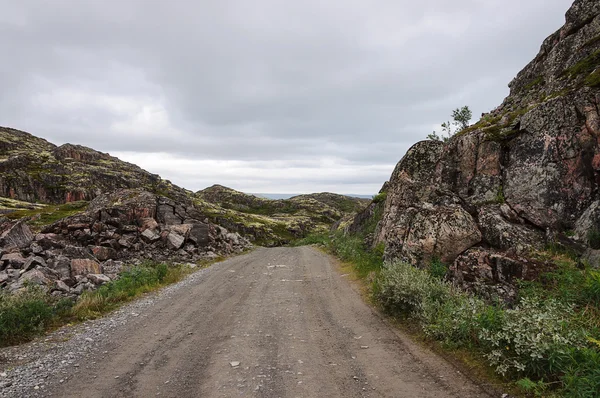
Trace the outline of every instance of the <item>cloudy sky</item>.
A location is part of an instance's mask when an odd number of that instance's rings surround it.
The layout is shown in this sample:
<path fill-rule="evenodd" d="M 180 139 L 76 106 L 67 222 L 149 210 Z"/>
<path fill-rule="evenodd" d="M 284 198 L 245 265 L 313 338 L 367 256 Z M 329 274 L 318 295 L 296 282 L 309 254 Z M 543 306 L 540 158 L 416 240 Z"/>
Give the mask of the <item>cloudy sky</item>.
<path fill-rule="evenodd" d="M 544 38 L 560 27 L 572 0 L 301 0 L 0 0 L 0 125 L 21 129 L 57 144 L 68 142 L 85 145 L 134 163 L 193 191 L 218 183 L 248 192 L 300 193 L 322 191 L 364 194 L 376 193 L 407 149 L 449 118 L 452 109 L 468 104 L 476 116 L 497 106 L 508 93 L 507 83 L 535 56 Z"/>

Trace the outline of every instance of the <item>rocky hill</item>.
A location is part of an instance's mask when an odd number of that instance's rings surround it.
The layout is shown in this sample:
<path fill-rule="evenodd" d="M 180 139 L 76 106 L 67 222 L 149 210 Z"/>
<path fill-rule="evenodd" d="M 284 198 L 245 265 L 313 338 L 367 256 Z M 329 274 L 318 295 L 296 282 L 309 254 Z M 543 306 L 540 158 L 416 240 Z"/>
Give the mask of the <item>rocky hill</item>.
<path fill-rule="evenodd" d="M 289 199 L 273 200 L 247 194 L 219 185 L 215 185 L 195 193 L 195 203 L 198 209 L 212 221 L 229 229 L 253 237 L 254 242 L 262 245 L 269 246 L 284 244 L 318 230 L 324 230 L 343 217 L 363 209 L 370 201 L 329 193 L 321 193 L 306 195 L 300 195 Z"/>
<path fill-rule="evenodd" d="M 203 259 L 239 252 L 252 245 L 238 234 L 229 232 L 223 227 L 207 222 L 193 205 L 187 205 L 140 189 L 132 190 L 122 190 L 97 196 L 84 211 L 62 219 L 43 228 L 40 233 L 32 232 L 25 220 L 0 222 L 0 288 L 16 291 L 29 284 L 38 285 L 56 295 L 74 296 L 117 278 L 120 272 L 128 266 L 144 260 L 194 263 Z"/>
<path fill-rule="evenodd" d="M 319 229 L 324 229 L 343 216 L 359 210 L 367 204 L 364 200 L 326 193 L 299 196 L 286 200 L 269 200 L 216 185 L 194 194 L 136 166 L 109 155 L 80 145 L 66 144 L 59 146 L 25 132 L 0 126 L 0 213 L 13 220 L 27 215 L 31 227 L 38 228 L 74 213 L 76 209 L 65 204 L 77 202 L 77 209 L 84 207 L 83 202 L 88 202 L 101 195 L 125 189 L 140 189 L 174 200 L 187 206 L 195 205 L 203 217 L 234 232 L 238 232 L 258 244 L 270 246 L 280 245 Z"/>
<path fill-rule="evenodd" d="M 378 223 L 370 244 L 384 244 L 386 259 L 401 259 L 425 268 L 436 257 L 450 267 L 448 276 L 457 283 L 486 295 L 498 294 L 509 299 L 515 294 L 514 278 L 532 279 L 547 265 L 538 261 L 535 253 L 551 245 L 559 245 L 582 254 L 582 259 L 597 266 L 600 255 L 600 150 L 600 2 L 593 0 L 577 0 L 567 13 L 565 25 L 545 40 L 534 60 L 522 70 L 510 84 L 510 94 L 498 108 L 483 116 L 479 122 L 452 138 L 449 142 L 425 141 L 415 144 L 398 164 L 385 188 L 387 196 L 378 213 L 374 204 L 345 227 L 350 233 L 359 231 L 376 216 Z"/>
<path fill-rule="evenodd" d="M 43 139 L 15 129 L 0 127 L 0 196 L 28 202 L 37 202 L 57 204 L 82 200 L 91 200 L 101 194 L 127 188 L 142 188 L 160 195 L 168 196 L 181 201 L 188 200 L 189 192 L 133 164 L 128 163 L 111 156 L 80 145 L 65 144 L 61 146 L 57 146 Z"/>

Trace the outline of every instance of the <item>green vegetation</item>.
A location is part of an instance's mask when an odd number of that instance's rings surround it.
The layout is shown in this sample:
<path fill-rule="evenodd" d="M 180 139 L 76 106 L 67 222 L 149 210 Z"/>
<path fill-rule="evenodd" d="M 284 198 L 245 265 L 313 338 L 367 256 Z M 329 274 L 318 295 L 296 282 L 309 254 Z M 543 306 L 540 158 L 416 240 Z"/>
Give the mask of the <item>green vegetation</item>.
<path fill-rule="evenodd" d="M 600 231 L 596 230 L 597 229 L 593 229 L 588 232 L 587 236 L 587 240 L 590 247 L 597 250 L 600 249 Z"/>
<path fill-rule="evenodd" d="M 6 214 L 14 211 L 21 210 L 31 210 L 43 208 L 45 205 L 34 203 L 25 202 L 4 197 L 0 197 L 0 213 Z"/>
<path fill-rule="evenodd" d="M 83 293 L 75 303 L 68 299 L 58 299 L 49 295 L 39 288 L 30 286 L 23 291 L 13 295 L 0 291 L 0 347 L 21 343 L 29 340 L 53 328 L 69 322 L 94 318 L 117 308 L 124 303 L 132 300 L 141 295 L 178 281 L 191 272 L 189 267 L 181 265 L 169 265 L 162 263 L 146 262 L 138 266 L 134 266 L 121 274 L 119 279 L 106 284 L 94 291 Z"/>
<path fill-rule="evenodd" d="M 564 71 L 563 74 L 571 78 L 574 78 L 581 75 L 586 74 L 591 72 L 599 66 L 600 66 L 600 50 L 597 50 L 588 56 L 569 68 Z"/>
<path fill-rule="evenodd" d="M 584 82 L 586 86 L 593 87 L 599 87 L 600 85 L 600 69 L 596 70 L 586 77 L 585 82 Z"/>
<path fill-rule="evenodd" d="M 503 187 L 504 186 L 500 185 L 497 192 L 495 200 L 495 203 L 500 204 L 504 204 L 505 202 L 504 192 Z"/>
<path fill-rule="evenodd" d="M 341 231 L 333 234 L 324 233 L 311 235 L 294 243 L 295 246 L 300 246 L 312 244 L 317 244 L 322 246 L 327 251 L 344 261 L 352 263 L 356 272 L 359 277 L 364 278 L 374 273 L 378 273 L 383 264 L 383 246 L 379 245 L 375 249 L 371 249 L 366 246 L 362 237 L 345 235 Z"/>
<path fill-rule="evenodd" d="M 258 245 L 269 246 L 275 246 L 289 243 L 308 234 L 326 230 L 335 222 L 344 216 L 363 209 L 368 205 L 368 200 L 355 198 L 329 193 L 320 193 L 305 195 L 300 195 L 284 200 L 273 200 L 247 194 L 219 185 L 215 185 L 196 193 L 194 202 L 203 215 L 232 231 L 236 231 L 254 238 L 253 243 Z"/>
<path fill-rule="evenodd" d="M 433 277 L 440 280 L 444 279 L 446 275 L 448 270 L 448 266 L 442 263 L 440 259 L 436 257 L 434 258 L 433 258 L 430 264 L 429 270 L 429 274 Z"/>
<path fill-rule="evenodd" d="M 385 201 L 387 197 L 387 192 L 381 192 L 374 196 L 373 195 L 372 201 L 375 203 L 380 203 L 385 202 Z"/>
<path fill-rule="evenodd" d="M 46 294 L 43 290 L 33 287 L 29 287 L 24 291 L 16 295 L 12 295 L 6 292 L 0 291 L 0 347 L 16 344 L 29 340 L 42 333 L 48 329 L 60 323 L 62 319 L 68 319 L 72 305 L 72 301 L 65 299 L 59 300 Z"/>
<path fill-rule="evenodd" d="M 29 210 L 19 210 L 5 215 L 7 218 L 15 220 L 25 217 L 30 217 L 29 225 L 35 228 L 49 225 L 63 218 L 71 216 L 83 212 L 88 207 L 88 202 L 84 201 L 78 201 L 76 202 L 72 202 L 60 205 L 50 205 L 40 208 Z"/>
<path fill-rule="evenodd" d="M 461 108 L 454 109 L 452 113 L 453 122 L 448 121 L 441 124 L 441 133 L 439 136 L 435 130 L 427 136 L 428 139 L 433 140 L 446 142 L 453 136 L 457 133 L 459 133 L 465 130 L 469 127 L 469 123 L 472 117 L 472 112 L 468 106 L 464 106 Z"/>
<path fill-rule="evenodd" d="M 546 84 L 543 76 L 538 76 L 526 85 L 523 88 L 524 91 L 529 91 L 537 86 Z"/>
<path fill-rule="evenodd" d="M 441 279 L 434 262 L 428 272 L 401 262 L 386 264 L 377 281 L 376 299 L 392 315 L 417 321 L 423 334 L 430 339 L 438 341 L 451 348 L 469 349 L 486 359 L 496 372 L 509 380 L 514 380 L 519 387 L 533 393 L 550 392 L 561 396 L 574 397 L 594 397 L 600 386 L 600 347 L 597 341 L 600 331 L 600 271 L 589 269 L 577 269 L 575 261 L 566 256 L 559 256 L 554 258 L 558 266 L 557 270 L 543 274 L 539 281 L 523 283 L 517 304 L 511 308 L 499 303 L 490 303 L 459 290 Z"/>
<path fill-rule="evenodd" d="M 512 306 L 499 301 L 487 301 L 461 290 L 445 280 L 448 268 L 436 258 L 426 268 L 420 269 L 402 262 L 384 263 L 382 259 L 383 246 L 379 245 L 373 249 L 366 245 L 364 238 L 374 231 L 381 216 L 376 214 L 360 236 L 349 236 L 342 233 L 312 235 L 295 244 L 318 244 L 341 259 L 352 264 L 357 276 L 367 284 L 375 302 L 391 315 L 401 320 L 408 320 L 422 338 L 439 344 L 441 348 L 473 358 L 483 366 L 487 363 L 499 376 L 523 393 L 539 396 L 596 397 L 600 387 L 600 270 L 582 267 L 573 254 L 558 246 L 535 255 L 538 260 L 555 264 L 553 269 L 540 275 L 536 281 L 520 282 L 518 299 Z"/>
<path fill-rule="evenodd" d="M 572 79 L 577 79 L 581 76 L 586 76 L 583 80 L 583 85 L 590 87 L 596 87 L 600 86 L 600 50 L 597 50 L 588 56 L 564 71 L 562 75 Z M 592 39 L 589 43 L 594 43 L 598 40 L 600 40 L 600 36 Z"/>
<path fill-rule="evenodd" d="M 127 271 L 122 273 L 119 279 L 98 288 L 97 290 L 83 293 L 73 308 L 73 315 L 78 319 L 92 319 L 97 317 L 116 308 L 123 303 L 131 300 L 145 293 L 155 290 L 159 287 L 167 285 L 178 281 L 185 275 L 185 269 L 181 266 L 177 266 L 169 267 L 166 263 L 145 262 L 140 266 L 132 267 Z"/>

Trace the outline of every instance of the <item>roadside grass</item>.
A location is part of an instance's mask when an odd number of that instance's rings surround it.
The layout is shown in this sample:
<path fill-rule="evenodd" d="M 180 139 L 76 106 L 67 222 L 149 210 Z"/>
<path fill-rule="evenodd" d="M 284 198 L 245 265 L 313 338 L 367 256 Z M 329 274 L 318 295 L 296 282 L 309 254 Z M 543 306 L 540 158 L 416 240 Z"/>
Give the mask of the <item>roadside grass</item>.
<path fill-rule="evenodd" d="M 21 292 L 14 294 L 0 291 L 0 347 L 8 346 L 27 342 L 38 336 L 68 323 L 97 318 L 118 308 L 122 305 L 137 298 L 146 293 L 154 291 L 171 284 L 178 282 L 193 272 L 224 259 L 222 256 L 217 258 L 200 262 L 197 267 L 192 268 L 187 265 L 177 265 L 147 261 L 137 266 L 133 266 L 121 273 L 119 278 L 100 287 L 96 290 L 85 292 L 75 301 L 64 298 L 60 299 L 52 296 L 37 286 L 29 286 Z"/>
<path fill-rule="evenodd" d="M 48 295 L 43 290 L 33 287 L 29 287 L 24 291 L 16 295 L 12 295 L 5 292 L 0 292 L 0 347 L 18 344 L 29 340 L 59 324 L 62 319 L 69 319 L 72 305 L 72 300 L 66 299 L 59 300 Z"/>
<path fill-rule="evenodd" d="M 510 392 L 526 396 L 583 398 L 600 396 L 600 271 L 580 264 L 572 254 L 550 249 L 537 255 L 541 259 L 554 262 L 555 270 L 542 274 L 536 281 L 520 282 L 518 301 L 512 307 L 499 300 L 490 302 L 460 290 L 444 279 L 446 267 L 435 259 L 422 270 L 403 262 L 383 263 L 379 248 L 373 250 L 364 245 L 362 237 L 345 236 L 339 233 L 308 236 L 294 245 L 317 244 L 346 262 L 352 263 L 357 277 L 371 294 L 371 301 L 392 317 L 394 323 L 410 333 L 418 341 L 424 342 L 478 376 Z"/>
<path fill-rule="evenodd" d="M 139 266 L 135 266 L 122 273 L 118 279 L 101 286 L 96 290 L 83 293 L 71 310 L 71 316 L 77 320 L 95 319 L 142 295 L 181 280 L 191 272 L 191 268 L 181 265 L 170 266 L 165 263 L 147 261 Z"/>

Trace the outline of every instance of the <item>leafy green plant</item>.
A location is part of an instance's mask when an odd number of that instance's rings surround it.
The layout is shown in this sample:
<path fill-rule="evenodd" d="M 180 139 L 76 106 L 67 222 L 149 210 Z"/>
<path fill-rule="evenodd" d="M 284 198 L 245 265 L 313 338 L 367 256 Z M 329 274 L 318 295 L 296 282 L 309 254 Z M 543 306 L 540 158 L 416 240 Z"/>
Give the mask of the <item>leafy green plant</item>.
<path fill-rule="evenodd" d="M 563 385 L 562 393 L 564 397 L 575 398 L 592 398 L 597 397 L 600 390 L 600 351 L 596 348 L 570 349 L 570 363 L 564 370 L 564 374 L 561 378 Z"/>
<path fill-rule="evenodd" d="M 568 361 L 571 349 L 582 347 L 584 343 L 584 333 L 573 324 L 574 314 L 573 307 L 551 299 L 547 300 L 531 297 L 522 299 L 517 307 L 505 311 L 503 324 L 500 330 L 481 329 L 478 337 L 491 349 L 484 355 L 502 376 L 511 373 L 522 374 L 540 379 L 559 373 L 563 364 Z"/>
<path fill-rule="evenodd" d="M 426 272 L 403 262 L 395 262 L 386 265 L 381 272 L 378 282 L 379 290 L 378 295 L 378 299 L 386 309 L 393 313 L 421 318 L 424 312 L 425 306 L 437 301 L 444 301 L 449 297 L 451 293 L 449 285 L 443 283 Z"/>
<path fill-rule="evenodd" d="M 526 392 L 534 394 L 534 396 L 539 397 L 543 396 L 543 395 L 548 389 L 550 387 L 548 383 L 546 383 L 541 380 L 536 381 L 532 381 L 531 379 L 526 377 L 519 380 L 516 383 L 517 386 Z"/>
<path fill-rule="evenodd" d="M 374 203 L 378 203 L 385 202 L 385 201 L 387 197 L 387 192 L 381 192 L 376 195 L 372 199 Z"/>
<path fill-rule="evenodd" d="M 429 272 L 434 278 L 442 280 L 446 275 L 448 270 L 448 266 L 442 263 L 440 259 L 441 258 L 435 257 L 431 260 L 429 268 Z"/>
<path fill-rule="evenodd" d="M 383 258 L 379 252 L 372 250 L 365 246 L 364 239 L 360 236 L 350 236 L 337 232 L 333 237 L 329 246 L 330 251 L 345 261 L 353 263 L 359 277 L 366 277 L 372 272 L 377 272 L 381 269 L 383 262 Z"/>
<path fill-rule="evenodd" d="M 469 123 L 472 117 L 472 112 L 468 106 L 463 106 L 452 111 L 453 122 L 448 121 L 441 124 L 441 132 L 439 135 L 435 130 L 427 136 L 428 139 L 446 142 L 453 136 L 457 133 L 465 130 L 469 127 Z"/>
<path fill-rule="evenodd" d="M 25 290 L 16 294 L 11 294 L 4 292 L 0 292 L 0 347 L 25 342 L 38 335 L 50 327 L 59 319 L 69 314 L 72 303 L 69 299 L 57 299 L 48 295 L 42 290 L 34 286 L 30 286 Z"/>

